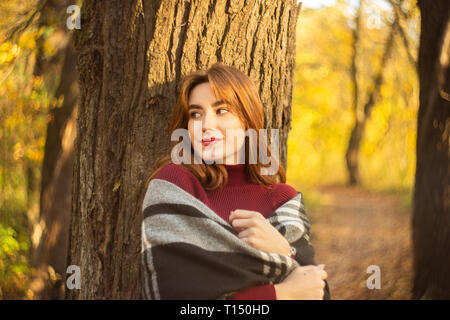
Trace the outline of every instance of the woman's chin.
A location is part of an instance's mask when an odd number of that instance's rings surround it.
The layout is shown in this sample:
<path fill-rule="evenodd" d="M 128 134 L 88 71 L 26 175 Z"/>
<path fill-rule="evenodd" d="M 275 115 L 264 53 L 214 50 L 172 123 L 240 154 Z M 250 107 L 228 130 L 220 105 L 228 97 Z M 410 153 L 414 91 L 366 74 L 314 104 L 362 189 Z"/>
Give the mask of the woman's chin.
<path fill-rule="evenodd" d="M 221 157 L 215 157 L 207 155 L 206 155 L 202 157 L 203 160 L 208 163 L 223 163 L 223 161 Z"/>
<path fill-rule="evenodd" d="M 208 151 L 210 150 L 203 150 L 203 152 L 201 154 L 202 155 L 201 157 L 203 161 L 208 162 L 214 162 L 219 163 L 219 160 L 224 158 L 223 157 L 222 152 L 219 150 L 215 150 L 215 152 L 211 152 L 214 150 Z M 199 153 L 196 152 L 196 154 L 199 154 Z"/>

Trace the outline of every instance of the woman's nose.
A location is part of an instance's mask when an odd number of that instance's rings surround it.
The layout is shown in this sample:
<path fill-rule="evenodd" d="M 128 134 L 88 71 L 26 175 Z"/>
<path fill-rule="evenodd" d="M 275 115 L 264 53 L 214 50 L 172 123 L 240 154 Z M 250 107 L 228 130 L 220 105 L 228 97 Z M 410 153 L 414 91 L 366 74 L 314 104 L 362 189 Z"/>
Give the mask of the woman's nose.
<path fill-rule="evenodd" d="M 203 131 L 205 131 L 211 129 L 215 129 L 217 124 L 215 114 L 212 112 L 207 112 L 204 117 L 203 120 L 202 127 Z"/>

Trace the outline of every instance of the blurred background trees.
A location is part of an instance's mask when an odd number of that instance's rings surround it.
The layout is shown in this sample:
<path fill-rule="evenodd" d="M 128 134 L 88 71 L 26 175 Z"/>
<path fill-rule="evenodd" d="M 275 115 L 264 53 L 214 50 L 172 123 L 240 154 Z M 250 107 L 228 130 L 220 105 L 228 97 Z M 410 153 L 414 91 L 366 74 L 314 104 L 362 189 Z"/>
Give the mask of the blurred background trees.
<path fill-rule="evenodd" d="M 1 138 L 2 144 L 1 162 L 0 269 L 0 295 L 7 297 L 23 296 L 29 298 L 45 298 L 49 299 L 61 297 L 62 281 L 66 266 L 67 236 L 71 202 L 71 180 L 73 163 L 72 148 L 76 133 L 75 118 L 75 108 L 78 92 L 77 84 L 76 57 L 69 31 L 66 26 L 66 9 L 69 4 L 68 0 L 41 0 L 29 2 L 1 1 L 1 16 L 0 75 Z"/>
<path fill-rule="evenodd" d="M 409 191 L 413 183 L 415 164 L 416 119 L 418 106 L 418 85 L 416 66 L 419 30 L 419 12 L 414 1 L 338 1 L 332 6 L 304 9 L 299 20 L 297 49 L 296 86 L 294 92 L 293 124 L 288 143 L 288 164 L 290 181 L 307 185 L 339 183 L 358 184 L 373 190 L 391 189 Z"/>
<path fill-rule="evenodd" d="M 293 95 L 291 128 L 287 145 L 287 181 L 305 194 L 309 208 L 315 211 L 325 202 L 317 188 L 322 185 L 347 185 L 394 195 L 401 198 L 410 213 L 413 209 L 412 198 L 416 167 L 417 124 L 419 105 L 418 53 L 420 30 L 420 12 L 415 0 L 323 0 L 319 1 L 304 1 L 297 25 L 295 80 Z M 68 0 L 42 0 L 26 1 L 1 0 L 0 5 L 0 266 L 0 298 L 60 298 L 65 269 L 68 221 L 72 189 L 73 144 L 76 133 L 77 72 L 74 65 L 76 57 L 71 38 L 76 30 L 70 31 L 66 26 Z M 417 297 L 437 289 L 427 290 L 425 284 L 430 279 L 416 276 Z M 448 181 L 435 176 L 433 181 L 424 180 L 423 187 Z M 420 207 L 418 202 L 416 206 L 422 213 L 445 206 Z M 446 128 L 447 123 L 432 122 L 433 129 Z M 422 57 L 432 63 L 437 54 Z M 430 152 L 424 140 L 422 153 Z M 417 263 L 416 268 L 426 274 Z M 421 260 L 429 257 L 423 253 Z M 429 175 L 425 169 L 421 175 Z"/>
<path fill-rule="evenodd" d="M 413 272 L 412 264 L 411 225 L 412 198 L 416 158 L 417 115 L 419 104 L 419 86 L 417 74 L 417 54 L 420 30 L 420 14 L 415 1 L 324 1 L 305 1 L 298 23 L 297 47 L 296 84 L 293 94 L 292 128 L 288 141 L 288 182 L 305 194 L 306 209 L 312 220 L 312 233 L 319 261 L 327 266 L 332 297 L 339 299 L 407 299 L 411 297 Z M 365 285 L 367 267 L 372 264 L 380 266 L 382 274 L 382 290 L 368 290 Z"/>

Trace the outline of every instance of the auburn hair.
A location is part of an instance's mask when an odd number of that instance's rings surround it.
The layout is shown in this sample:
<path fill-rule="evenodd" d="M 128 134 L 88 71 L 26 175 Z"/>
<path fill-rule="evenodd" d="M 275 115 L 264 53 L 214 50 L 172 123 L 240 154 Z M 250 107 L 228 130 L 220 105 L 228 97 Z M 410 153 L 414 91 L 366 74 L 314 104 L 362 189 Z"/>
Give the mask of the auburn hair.
<path fill-rule="evenodd" d="M 255 128 L 258 146 L 260 146 L 259 129 L 264 129 L 263 106 L 256 87 L 249 77 L 237 68 L 217 62 L 205 70 L 197 70 L 184 77 L 179 96 L 172 115 L 170 127 L 170 133 L 179 128 L 187 129 L 189 120 L 188 103 L 191 90 L 198 84 L 208 82 L 216 98 L 224 101 L 241 121 L 246 130 Z M 193 147 L 191 143 L 191 164 L 180 163 L 196 176 L 205 190 L 210 191 L 224 187 L 228 181 L 227 171 L 223 164 L 206 164 L 202 158 L 202 163 L 196 165 L 193 160 L 194 156 Z M 278 157 L 272 158 L 278 168 L 277 172 L 273 175 L 260 175 L 260 169 L 269 165 L 262 165 L 258 156 L 255 164 L 249 164 L 249 137 L 245 136 L 245 169 L 252 183 L 259 184 L 270 189 L 276 183 L 285 183 L 286 179 L 285 172 L 279 161 Z M 170 150 L 168 154 L 156 161 L 156 168 L 146 182 L 147 189 L 150 182 L 161 168 L 166 165 L 172 163 Z M 262 145 L 266 150 L 266 156 L 271 157 L 269 146 L 262 141 Z M 171 141 L 171 149 L 177 145 L 179 141 Z"/>

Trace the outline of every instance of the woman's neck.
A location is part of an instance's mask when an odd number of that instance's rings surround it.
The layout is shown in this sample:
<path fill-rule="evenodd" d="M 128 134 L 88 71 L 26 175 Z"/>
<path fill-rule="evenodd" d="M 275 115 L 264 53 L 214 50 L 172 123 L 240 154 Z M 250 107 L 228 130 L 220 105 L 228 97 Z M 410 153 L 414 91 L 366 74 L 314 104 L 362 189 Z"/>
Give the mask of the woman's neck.
<path fill-rule="evenodd" d="M 223 164 L 226 169 L 228 174 L 228 186 L 235 185 L 237 185 L 248 184 L 249 182 L 248 176 L 245 164 L 235 164 L 231 165 L 227 164 Z"/>

